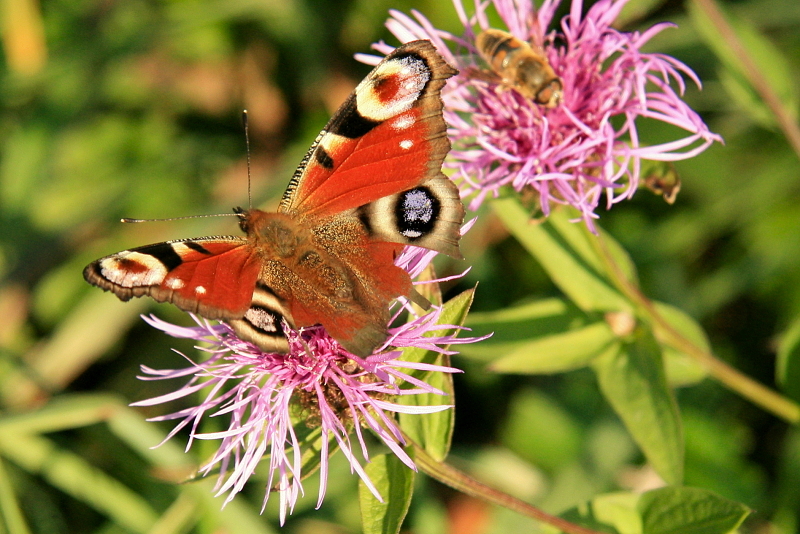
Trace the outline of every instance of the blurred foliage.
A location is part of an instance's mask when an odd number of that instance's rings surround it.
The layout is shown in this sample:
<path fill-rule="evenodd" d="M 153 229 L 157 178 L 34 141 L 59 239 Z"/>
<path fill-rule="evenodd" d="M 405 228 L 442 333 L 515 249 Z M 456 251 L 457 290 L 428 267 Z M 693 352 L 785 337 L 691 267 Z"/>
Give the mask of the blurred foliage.
<path fill-rule="evenodd" d="M 186 316 L 170 307 L 141 301 L 124 304 L 84 283 L 80 270 L 91 260 L 125 248 L 166 239 L 238 232 L 234 219 L 204 219 L 131 225 L 118 224 L 119 217 L 168 217 L 225 212 L 247 202 L 247 176 L 240 110 L 249 109 L 254 200 L 273 208 L 296 164 L 329 116 L 368 69 L 350 58 L 380 38 L 395 44 L 382 25 L 390 8 L 422 11 L 441 29 L 460 31 L 450 2 L 430 0 L 4 0 L 1 5 L 3 52 L 0 89 L 0 528 L 12 533 L 273 532 L 278 526 L 274 501 L 260 518 L 264 479 L 257 480 L 222 511 L 211 480 L 177 485 L 209 454 L 213 443 L 199 443 L 186 455 L 179 437 L 153 450 L 170 427 L 142 421 L 157 409 L 130 410 L 127 403 L 167 392 L 164 385 L 135 380 L 138 366 L 173 367 L 181 363 L 170 348 L 193 349 L 148 328 L 136 316 L 148 309 L 173 322 L 187 322 Z M 647 191 L 601 215 L 600 225 L 628 251 L 643 293 L 700 321 L 717 355 L 756 379 L 798 398 L 797 320 L 800 315 L 800 164 L 774 119 L 692 2 L 631 0 L 627 29 L 639 29 L 667 19 L 680 26 L 661 33 L 648 47 L 681 58 L 701 76 L 705 90 L 688 89 L 687 99 L 726 140 L 697 158 L 674 164 L 683 185 L 674 206 Z M 457 409 L 451 461 L 508 492 L 557 514 L 602 492 L 651 489 L 661 482 L 603 396 L 594 376 L 587 369 L 561 374 L 511 374 L 485 372 L 489 355 L 474 352 L 452 362 L 467 371 L 455 379 Z M 677 390 L 686 441 L 684 481 L 758 510 L 740 530 L 789 534 L 800 529 L 800 432 L 709 380 L 686 372 L 670 383 L 694 385 Z M 488 313 L 535 301 L 551 303 L 525 317 L 537 325 L 592 320 L 564 303 L 549 276 L 487 209 L 462 246 L 473 271 L 450 292 L 454 295 L 480 281 L 473 308 Z M 792 0 L 736 0 L 723 4 L 796 123 L 800 78 L 800 4 Z M 454 493 L 424 477 L 415 477 L 416 492 L 405 525 L 414 533 L 533 531 L 533 521 Z M 317 512 L 314 477 L 284 531 L 295 533 L 359 532 L 357 481 L 339 456 L 333 464 L 326 501 Z M 667 134 L 646 124 L 639 128 L 645 141 L 657 142 Z M 461 271 L 463 264 L 445 263 L 439 273 Z"/>

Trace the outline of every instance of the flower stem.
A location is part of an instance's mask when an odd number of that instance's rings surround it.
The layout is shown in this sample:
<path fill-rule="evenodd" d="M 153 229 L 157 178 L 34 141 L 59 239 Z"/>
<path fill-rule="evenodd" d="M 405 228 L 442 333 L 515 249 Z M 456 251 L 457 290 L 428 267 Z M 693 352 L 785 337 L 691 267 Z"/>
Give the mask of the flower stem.
<path fill-rule="evenodd" d="M 618 287 L 629 299 L 640 307 L 656 327 L 656 335 L 671 346 L 695 359 L 699 363 L 716 379 L 726 387 L 757 405 L 792 424 L 800 424 L 800 405 L 747 376 L 688 339 L 675 329 L 658 311 L 652 302 L 624 274 L 613 258 L 604 240 L 602 235 L 591 235 L 589 241 L 594 243 L 607 268 L 608 273 Z"/>
<path fill-rule="evenodd" d="M 567 521 L 561 518 L 547 513 L 542 510 L 523 501 L 482 483 L 450 465 L 436 460 L 432 457 L 420 446 L 413 443 L 415 464 L 425 473 L 442 483 L 467 495 L 485 500 L 490 503 L 498 505 L 547 524 L 551 525 L 568 534 L 602 534 L 598 532 Z"/>
<path fill-rule="evenodd" d="M 717 4 L 714 0 L 694 0 L 694 4 L 709 18 L 734 55 L 740 62 L 747 79 L 773 113 L 779 125 L 796 154 L 800 158 L 800 129 L 792 115 L 786 108 L 778 95 L 768 81 L 748 50 L 743 44 Z"/>

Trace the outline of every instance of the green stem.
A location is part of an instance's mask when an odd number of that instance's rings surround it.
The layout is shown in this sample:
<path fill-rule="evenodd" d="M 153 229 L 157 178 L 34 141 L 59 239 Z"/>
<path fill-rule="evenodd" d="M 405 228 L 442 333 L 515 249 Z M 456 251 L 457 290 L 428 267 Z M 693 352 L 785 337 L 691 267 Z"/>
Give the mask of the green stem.
<path fill-rule="evenodd" d="M 714 0 L 694 0 L 694 2 L 712 22 L 719 33 L 741 63 L 746 77 L 749 82 L 758 93 L 775 116 L 779 126 L 798 157 L 800 157 L 800 128 L 791 114 L 782 103 L 781 99 L 767 80 L 762 71 L 727 20 L 717 4 Z"/>
<path fill-rule="evenodd" d="M 425 452 L 423 448 L 413 443 L 415 464 L 424 472 L 433 478 L 446 485 L 469 496 L 475 497 L 506 508 L 539 521 L 553 526 L 567 534 L 602 534 L 596 531 L 588 529 L 547 513 L 538 508 L 523 501 L 482 483 L 450 465 L 436 460 Z"/>
<path fill-rule="evenodd" d="M 761 384 L 717 358 L 713 354 L 698 346 L 678 332 L 658 311 L 652 302 L 624 274 L 611 255 L 601 235 L 591 235 L 589 241 L 596 244 L 597 249 L 618 289 L 641 308 L 657 328 L 656 334 L 666 343 L 696 360 L 719 382 L 748 400 L 792 424 L 800 424 L 800 405 Z"/>

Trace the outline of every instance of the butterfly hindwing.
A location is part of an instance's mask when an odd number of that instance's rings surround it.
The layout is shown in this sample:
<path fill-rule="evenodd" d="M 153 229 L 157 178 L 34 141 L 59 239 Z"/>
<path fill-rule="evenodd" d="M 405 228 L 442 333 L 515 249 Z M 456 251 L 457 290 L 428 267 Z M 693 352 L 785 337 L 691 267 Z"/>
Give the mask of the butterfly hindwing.
<path fill-rule="evenodd" d="M 267 352 L 286 353 L 289 348 L 284 328 L 284 319 L 290 327 L 294 327 L 294 322 L 286 302 L 277 296 L 270 287 L 261 283 L 257 283 L 252 298 L 250 306 L 241 318 L 231 319 L 227 321 L 240 339 L 254 343 Z"/>
<path fill-rule="evenodd" d="M 418 246 L 437 251 L 461 259 L 458 242 L 464 217 L 464 209 L 456 186 L 443 173 L 422 182 L 414 188 L 381 198 L 356 210 L 357 215 L 362 222 L 370 238 L 374 240 Z"/>

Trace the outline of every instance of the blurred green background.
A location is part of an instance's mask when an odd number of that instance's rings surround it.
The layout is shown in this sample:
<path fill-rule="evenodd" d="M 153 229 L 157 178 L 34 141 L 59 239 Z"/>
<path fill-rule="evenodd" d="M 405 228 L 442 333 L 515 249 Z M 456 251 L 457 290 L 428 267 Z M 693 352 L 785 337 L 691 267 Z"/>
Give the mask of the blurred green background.
<path fill-rule="evenodd" d="M 181 436 L 151 451 L 171 427 L 142 419 L 177 410 L 179 405 L 132 410 L 125 405 L 179 387 L 136 380 L 139 364 L 166 369 L 184 364 L 171 347 L 191 353 L 191 347 L 147 327 L 137 315 L 152 311 L 167 320 L 187 324 L 186 316 L 172 307 L 139 300 L 124 304 L 83 282 L 81 270 L 91 260 L 126 248 L 168 239 L 239 232 L 234 218 L 123 225 L 119 217 L 170 217 L 225 212 L 248 201 L 242 109 L 249 109 L 254 200 L 272 209 L 301 157 L 329 117 L 369 68 L 351 59 L 379 38 L 397 44 L 383 26 L 388 9 L 420 10 L 440 28 L 461 33 L 451 3 L 432 0 L 3 0 L 0 142 L 0 513 L 10 533 L 271 532 L 278 527 L 274 501 L 260 518 L 264 480 L 257 480 L 222 512 L 209 482 L 175 485 L 212 451 L 213 443 L 198 443 L 185 455 Z M 645 294 L 685 310 L 704 325 L 717 354 L 749 375 L 800 400 L 800 381 L 789 373 L 782 387 L 776 383 L 776 355 L 782 337 L 800 318 L 800 164 L 773 116 L 737 68 L 737 57 L 718 45 L 692 2 L 632 1 L 623 27 L 633 31 L 669 19 L 680 26 L 663 32 L 646 50 L 671 54 L 694 68 L 706 85 L 701 93 L 690 86 L 686 99 L 726 141 L 693 160 L 675 163 L 683 185 L 674 206 L 647 191 L 601 215 L 600 224 L 627 248 L 637 265 Z M 556 513 L 604 491 L 649 488 L 658 481 L 601 395 L 590 371 L 538 377 L 489 374 L 478 360 L 456 357 L 457 419 L 451 462 L 514 494 Z M 707 488 L 757 510 L 742 528 L 743 532 L 792 533 L 800 527 L 800 432 L 708 380 L 677 392 L 686 428 L 686 484 Z M 451 294 L 480 280 L 474 310 L 495 310 L 518 301 L 555 295 L 555 289 L 540 268 L 486 211 L 463 245 L 467 262 L 440 264 L 441 273 L 474 268 Z M 796 123 L 800 80 L 800 4 L 794 0 L 741 0 L 722 3 L 791 120 Z M 483 504 L 420 477 L 405 530 L 420 534 L 536 531 L 533 521 Z M 315 479 L 284 530 L 291 533 L 360 532 L 356 479 L 337 455 L 325 504 L 317 512 Z M 644 141 L 658 142 L 661 131 L 642 127 Z"/>

